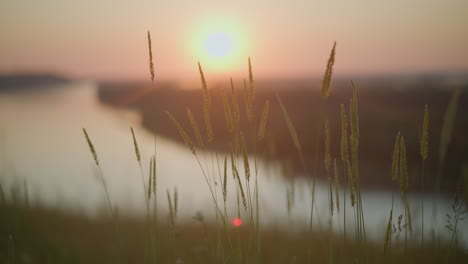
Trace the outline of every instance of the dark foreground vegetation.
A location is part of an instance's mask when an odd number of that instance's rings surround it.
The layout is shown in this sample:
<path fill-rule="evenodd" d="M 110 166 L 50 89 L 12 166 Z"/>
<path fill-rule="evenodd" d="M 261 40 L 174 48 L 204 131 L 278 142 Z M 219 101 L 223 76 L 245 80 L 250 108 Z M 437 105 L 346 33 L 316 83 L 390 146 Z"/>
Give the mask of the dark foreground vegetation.
<path fill-rule="evenodd" d="M 144 218 L 136 216 L 120 216 L 121 235 L 124 247 L 116 247 L 116 238 L 113 227 L 113 220 L 107 216 L 104 209 L 103 215 L 93 217 L 78 213 L 68 212 L 33 205 L 27 206 L 23 203 L 0 204 L 0 263 L 35 263 L 39 264 L 54 263 L 145 263 L 145 245 L 146 231 Z M 204 223 L 196 218 L 179 223 L 160 222 L 157 229 L 159 240 L 157 246 L 157 260 L 150 263 L 221 263 L 218 258 L 217 238 L 219 234 L 214 223 Z M 324 230 L 311 233 L 306 231 L 293 233 L 273 229 L 261 231 L 261 263 L 329 263 L 329 234 Z M 468 258 L 466 251 L 455 250 L 448 245 L 434 247 L 429 242 L 423 250 L 416 245 L 410 245 L 410 255 L 405 257 L 403 241 L 399 239 L 390 256 L 383 256 L 382 246 L 369 244 L 366 251 L 368 263 L 464 263 Z M 357 247 L 351 239 L 343 242 L 342 236 L 334 235 L 334 263 L 355 263 L 357 256 Z M 247 227 L 230 227 L 235 243 L 247 247 L 248 236 Z M 232 259 L 225 263 L 248 263 L 242 261 L 236 262 Z"/>

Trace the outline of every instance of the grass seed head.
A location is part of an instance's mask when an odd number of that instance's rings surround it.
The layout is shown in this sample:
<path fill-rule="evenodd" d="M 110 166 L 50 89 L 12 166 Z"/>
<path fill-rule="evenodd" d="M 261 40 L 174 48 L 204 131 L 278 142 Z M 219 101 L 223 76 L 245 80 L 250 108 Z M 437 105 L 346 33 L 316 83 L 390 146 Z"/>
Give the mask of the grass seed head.
<path fill-rule="evenodd" d="M 203 92 L 204 104 L 204 109 L 205 123 L 208 141 L 208 143 L 212 143 L 214 137 L 211 124 L 211 119 L 210 115 L 211 107 L 211 99 L 208 88 L 207 87 L 206 81 L 200 62 L 198 62 L 199 71 L 201 79 Z"/>
<path fill-rule="evenodd" d="M 151 35 L 149 30 L 148 29 L 147 36 L 148 40 L 149 58 L 149 66 L 151 78 L 152 82 L 154 82 L 155 73 L 154 72 L 153 56 L 152 52 Z"/>
<path fill-rule="evenodd" d="M 327 65 L 322 84 L 322 99 L 326 100 L 328 98 L 331 80 L 335 58 L 335 54 L 336 42 L 334 42 L 334 44 L 328 60 Z"/>
<path fill-rule="evenodd" d="M 83 128 L 83 132 L 85 136 L 87 142 L 91 153 L 92 153 L 94 160 L 97 166 L 99 166 L 99 161 L 97 153 L 91 140 L 86 130 L 86 129 Z"/>
<path fill-rule="evenodd" d="M 131 126 L 131 132 L 133 140 L 134 147 L 137 161 L 140 163 L 141 161 L 141 157 L 137 141 L 135 135 L 133 128 Z"/>
<path fill-rule="evenodd" d="M 244 167 L 246 180 L 249 181 L 250 179 L 250 167 L 249 163 L 248 156 L 247 148 L 244 135 L 245 134 L 241 133 L 241 139 L 243 154 Z"/>

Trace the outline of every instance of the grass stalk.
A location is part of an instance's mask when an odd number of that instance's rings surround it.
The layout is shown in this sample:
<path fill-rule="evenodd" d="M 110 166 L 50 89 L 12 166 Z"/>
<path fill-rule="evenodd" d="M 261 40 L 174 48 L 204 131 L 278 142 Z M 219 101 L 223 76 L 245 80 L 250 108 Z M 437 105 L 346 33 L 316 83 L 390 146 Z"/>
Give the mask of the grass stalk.
<path fill-rule="evenodd" d="M 441 184 L 441 180 L 446 157 L 449 144 L 451 143 L 453 130 L 455 123 L 456 114 L 458 105 L 458 100 L 461 94 L 460 90 L 456 88 L 453 93 L 444 116 L 443 121 L 440 138 L 439 149 L 439 161 L 436 179 L 435 188 L 435 192 L 432 211 L 433 215 L 433 219 L 436 219 L 437 209 L 437 205 L 435 200 L 440 194 Z M 435 240 L 435 229 L 436 221 L 434 221 L 433 232 Z"/>
<path fill-rule="evenodd" d="M 100 163 L 97 152 L 85 128 L 82 128 L 87 143 L 94 160 L 95 164 L 97 168 L 97 177 L 101 184 L 105 193 L 106 200 L 110 214 L 114 224 L 114 228 L 118 242 L 119 246 L 120 246 L 121 252 L 124 252 L 123 242 L 118 219 L 113 206 L 111 200 L 107 185 Z"/>
<path fill-rule="evenodd" d="M 427 104 L 425 105 L 422 129 L 420 144 L 421 167 L 421 247 L 424 248 L 424 193 L 424 170 L 425 160 L 426 160 L 428 156 L 429 132 L 429 113 L 428 106 Z"/>

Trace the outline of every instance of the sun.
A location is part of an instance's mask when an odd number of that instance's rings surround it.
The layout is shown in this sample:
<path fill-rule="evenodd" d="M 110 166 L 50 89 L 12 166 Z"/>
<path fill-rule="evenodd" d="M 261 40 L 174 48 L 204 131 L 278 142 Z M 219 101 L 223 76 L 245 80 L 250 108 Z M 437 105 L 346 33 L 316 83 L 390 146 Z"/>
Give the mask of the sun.
<path fill-rule="evenodd" d="M 212 56 L 217 57 L 223 57 L 228 55 L 232 52 L 233 46 L 232 40 L 230 36 L 228 34 L 221 32 L 216 32 L 207 36 L 205 43 L 206 52 Z"/>
<path fill-rule="evenodd" d="M 204 69 L 213 73 L 228 73 L 239 71 L 245 63 L 245 59 L 248 56 L 246 46 L 246 42 L 247 38 L 246 33 L 242 26 L 235 19 L 221 18 L 211 18 L 205 20 L 194 27 L 194 29 L 191 34 L 192 38 L 190 51 L 194 61 L 198 61 L 202 64 Z"/>

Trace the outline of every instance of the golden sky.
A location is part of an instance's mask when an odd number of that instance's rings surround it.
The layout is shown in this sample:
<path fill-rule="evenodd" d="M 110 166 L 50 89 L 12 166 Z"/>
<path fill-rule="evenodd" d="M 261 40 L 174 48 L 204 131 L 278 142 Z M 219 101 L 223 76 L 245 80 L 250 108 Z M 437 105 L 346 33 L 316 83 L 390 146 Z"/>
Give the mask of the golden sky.
<path fill-rule="evenodd" d="M 0 72 L 23 71 L 59 72 L 72 77 L 126 80 L 149 79 L 146 32 L 151 30 L 157 79 L 194 80 L 198 78 L 197 61 L 201 62 L 208 78 L 246 76 L 247 57 L 251 56 L 256 78 L 281 77 L 302 77 L 322 75 L 333 41 L 337 41 L 335 73 L 339 75 L 364 74 L 401 74 L 445 72 L 468 72 L 468 1 L 464 0 L 353 0 L 256 0 L 223 1 L 219 0 L 198 1 L 160 0 L 56 0 L 24 1 L 3 0 L 0 5 Z M 227 56 L 210 56 L 210 51 L 217 42 L 208 40 L 212 38 L 229 41 Z"/>

